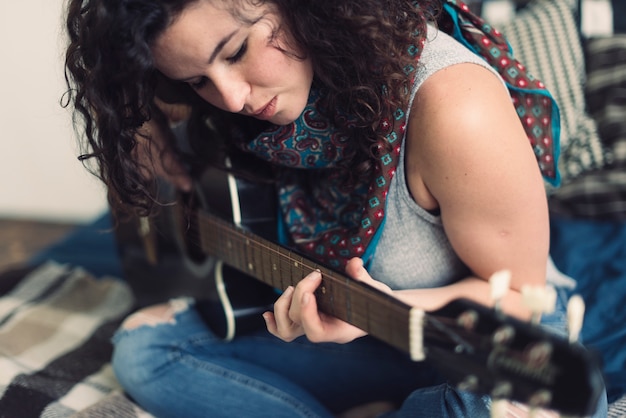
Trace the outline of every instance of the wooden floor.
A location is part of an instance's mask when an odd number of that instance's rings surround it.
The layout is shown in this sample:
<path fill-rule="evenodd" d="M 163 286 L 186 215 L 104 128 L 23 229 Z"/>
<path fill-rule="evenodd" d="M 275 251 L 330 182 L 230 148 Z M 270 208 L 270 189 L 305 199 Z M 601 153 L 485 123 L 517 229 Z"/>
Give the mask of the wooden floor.
<path fill-rule="evenodd" d="M 77 226 L 69 224 L 41 222 L 30 220 L 26 220 L 4 219 L 0 218 L 0 270 L 23 263 L 46 247 L 62 238 Z"/>

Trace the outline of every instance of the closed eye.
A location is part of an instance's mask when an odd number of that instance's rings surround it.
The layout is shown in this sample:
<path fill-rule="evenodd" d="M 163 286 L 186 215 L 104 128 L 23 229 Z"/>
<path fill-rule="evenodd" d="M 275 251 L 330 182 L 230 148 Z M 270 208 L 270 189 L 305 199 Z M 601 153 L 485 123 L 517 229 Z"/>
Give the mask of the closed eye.
<path fill-rule="evenodd" d="M 227 58 L 227 61 L 233 64 L 241 60 L 245 54 L 247 50 L 247 40 L 243 42 L 243 43 L 240 47 L 235 54 L 230 57 Z"/>
<path fill-rule="evenodd" d="M 227 61 L 232 64 L 239 62 L 243 57 L 247 51 L 247 40 L 242 43 L 242 44 L 238 50 L 232 56 L 227 58 Z M 193 89 L 198 90 L 206 86 L 208 82 L 208 78 L 203 76 L 197 81 L 191 82 L 187 82 Z"/>
<path fill-rule="evenodd" d="M 208 78 L 203 76 L 198 81 L 190 82 L 186 83 L 189 84 L 193 89 L 197 90 L 203 88 L 208 82 Z"/>

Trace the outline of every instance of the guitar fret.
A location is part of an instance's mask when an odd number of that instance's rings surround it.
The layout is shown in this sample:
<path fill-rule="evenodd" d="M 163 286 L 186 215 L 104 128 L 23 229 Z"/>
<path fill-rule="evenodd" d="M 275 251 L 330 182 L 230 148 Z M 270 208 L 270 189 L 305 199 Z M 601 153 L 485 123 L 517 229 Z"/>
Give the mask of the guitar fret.
<path fill-rule="evenodd" d="M 302 257 L 292 252 L 292 257 L 293 261 L 291 267 L 291 280 L 293 284 L 297 283 L 305 276 L 304 271 L 302 267 Z"/>
<path fill-rule="evenodd" d="M 245 266 L 247 258 L 246 253 L 247 248 L 246 250 L 244 243 L 241 239 L 242 238 L 238 237 L 240 238 L 235 240 L 235 245 L 237 257 L 237 265 L 241 271 L 246 271 Z"/>
<path fill-rule="evenodd" d="M 288 282 L 284 281 L 286 276 L 290 270 L 290 258 L 291 257 L 287 256 L 280 259 L 279 264 L 280 287 L 280 288 L 284 290 L 285 289 L 290 285 L 291 285 L 291 277 L 288 277 Z"/>
<path fill-rule="evenodd" d="M 270 252 L 268 272 L 268 276 L 271 280 L 274 286 L 274 287 L 282 289 L 280 281 L 279 260 L 280 260 L 279 255 L 280 255 L 279 251 L 279 247 L 274 244 L 270 244 L 272 249 Z"/>
<path fill-rule="evenodd" d="M 250 242 L 249 240 L 245 239 L 243 241 L 244 245 L 243 246 L 245 249 L 246 258 L 245 259 L 245 271 L 249 274 L 253 275 L 255 271 L 255 259 L 254 248 L 251 247 Z"/>
<path fill-rule="evenodd" d="M 251 271 L 253 270 L 255 272 L 254 276 L 259 276 L 263 266 L 263 257 L 262 250 L 261 246 L 257 243 L 251 243 L 250 248 L 252 255 L 252 262 Z"/>

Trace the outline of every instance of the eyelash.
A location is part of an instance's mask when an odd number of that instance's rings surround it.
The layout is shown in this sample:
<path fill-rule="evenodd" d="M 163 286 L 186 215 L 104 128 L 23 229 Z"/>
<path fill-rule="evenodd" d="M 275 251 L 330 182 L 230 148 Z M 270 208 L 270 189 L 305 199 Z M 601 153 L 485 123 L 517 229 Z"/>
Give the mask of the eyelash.
<path fill-rule="evenodd" d="M 239 62 L 245 54 L 247 50 L 247 39 L 232 57 L 227 58 L 227 61 L 232 64 Z M 202 77 L 199 81 L 190 83 L 188 84 L 194 89 L 200 89 L 206 85 L 208 81 L 207 77 Z"/>
<path fill-rule="evenodd" d="M 247 40 L 243 42 L 243 43 L 236 53 L 232 56 L 226 59 L 231 63 L 235 63 L 241 60 L 245 54 L 247 50 Z"/>
<path fill-rule="evenodd" d="M 202 88 L 203 87 L 207 84 L 208 80 L 206 77 L 202 77 L 199 81 L 195 82 L 190 82 L 188 83 L 190 87 L 197 90 Z"/>

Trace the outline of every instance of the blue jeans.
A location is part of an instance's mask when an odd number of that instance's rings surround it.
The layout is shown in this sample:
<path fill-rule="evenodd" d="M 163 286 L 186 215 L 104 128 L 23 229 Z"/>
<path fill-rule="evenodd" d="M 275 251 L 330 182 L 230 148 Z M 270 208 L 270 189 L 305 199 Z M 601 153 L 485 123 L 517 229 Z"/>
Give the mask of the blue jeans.
<path fill-rule="evenodd" d="M 426 362 L 413 362 L 406 355 L 370 337 L 365 337 L 348 344 L 313 344 L 302 338 L 290 343 L 283 342 L 263 330 L 225 342 L 213 335 L 192 304 L 176 314 L 174 321 L 119 330 L 114 337 L 115 347 L 113 365 L 117 377 L 128 394 L 142 407 L 159 418 L 176 417 L 332 417 L 350 407 L 379 400 L 395 402 L 400 408 L 396 411 L 384 415 L 389 418 L 420 417 L 489 417 L 490 398 L 460 391 L 451 386 Z M 561 322 L 561 314 L 558 309 L 555 314 L 545 319 L 554 324 Z M 606 400 L 596 416 L 606 416 Z"/>

